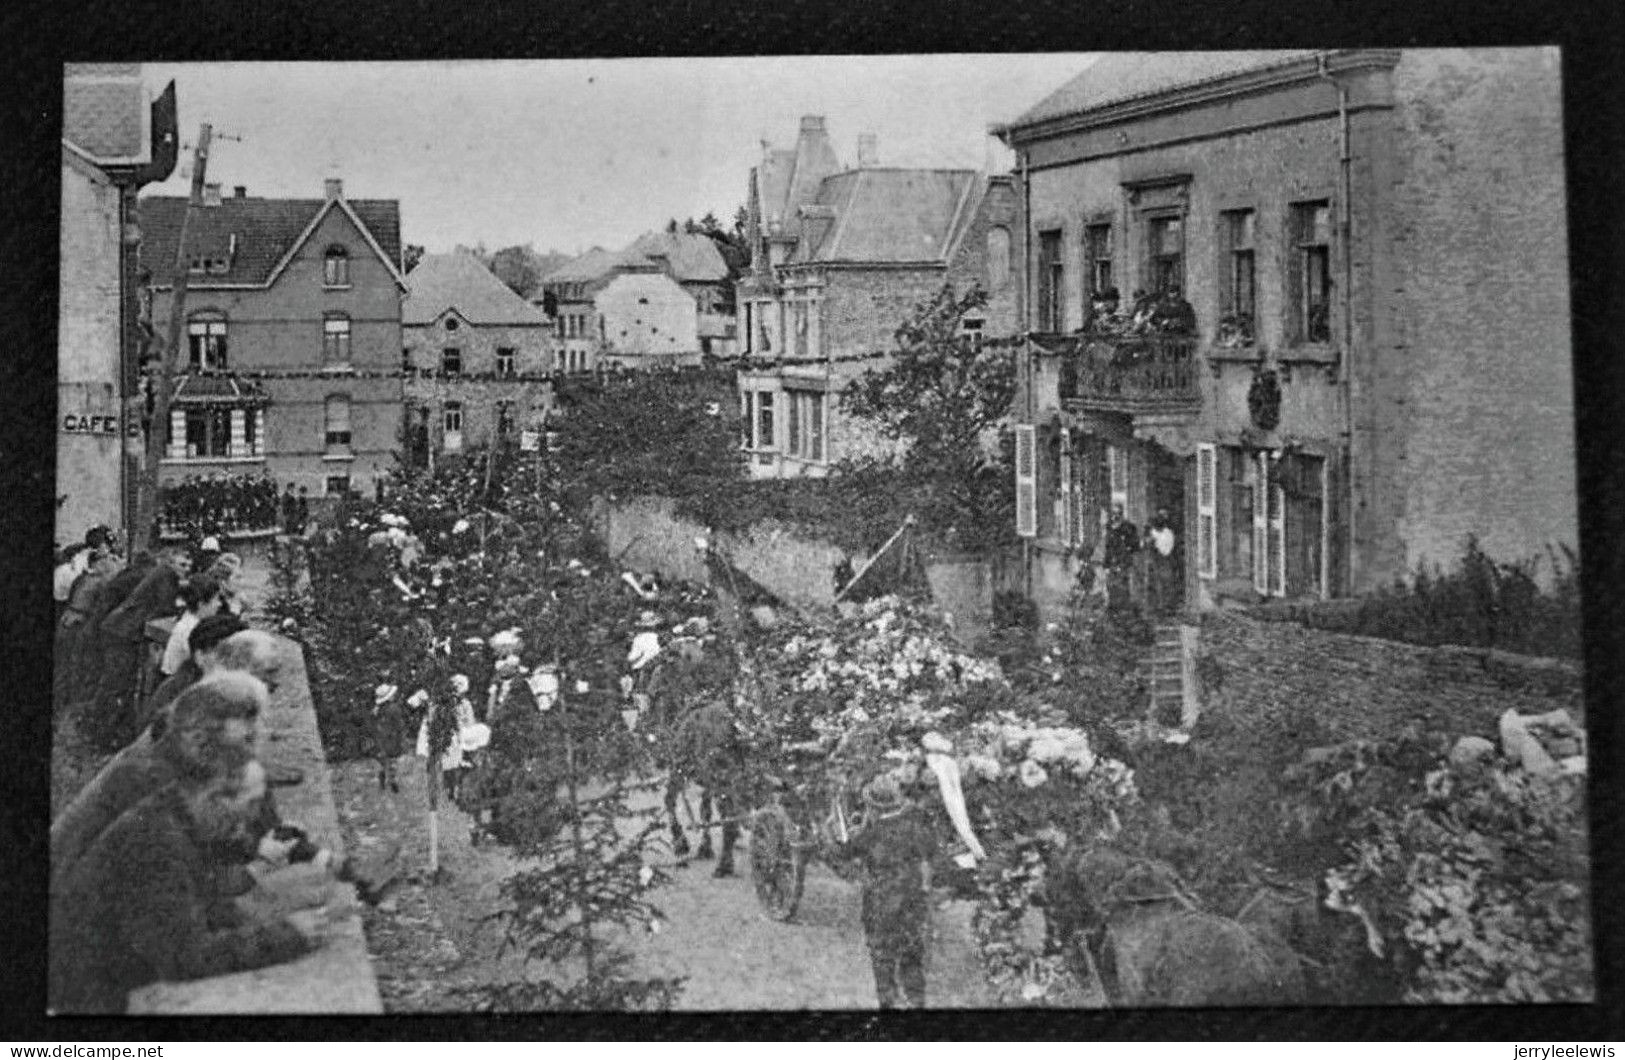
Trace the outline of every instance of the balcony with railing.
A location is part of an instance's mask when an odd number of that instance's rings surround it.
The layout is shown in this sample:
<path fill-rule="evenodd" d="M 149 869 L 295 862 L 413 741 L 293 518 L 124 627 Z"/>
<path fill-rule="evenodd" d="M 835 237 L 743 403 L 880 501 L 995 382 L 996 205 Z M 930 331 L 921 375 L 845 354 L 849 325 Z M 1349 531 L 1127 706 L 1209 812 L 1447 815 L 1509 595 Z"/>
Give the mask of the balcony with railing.
<path fill-rule="evenodd" d="M 1087 333 L 1070 336 L 1034 336 L 1041 349 L 1059 359 L 1059 398 L 1067 405 L 1084 410 L 1131 412 L 1196 412 L 1200 406 L 1197 336 L 1190 334 L 1154 332 L 1141 334 Z"/>

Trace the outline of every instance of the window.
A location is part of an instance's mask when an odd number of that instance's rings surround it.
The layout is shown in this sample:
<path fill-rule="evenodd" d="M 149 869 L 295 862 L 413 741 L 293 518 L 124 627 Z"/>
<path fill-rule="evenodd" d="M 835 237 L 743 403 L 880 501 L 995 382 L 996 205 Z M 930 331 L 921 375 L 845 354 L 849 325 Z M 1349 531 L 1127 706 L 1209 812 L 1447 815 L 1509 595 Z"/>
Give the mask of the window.
<path fill-rule="evenodd" d="M 1330 341 L 1330 250 L 1331 238 L 1330 205 L 1329 200 L 1292 204 L 1291 215 L 1293 247 L 1291 261 L 1293 336 L 1299 342 L 1320 343 Z"/>
<path fill-rule="evenodd" d="M 457 376 L 461 374 L 462 369 L 461 352 L 459 347 L 447 347 L 442 350 L 441 367 L 442 373 L 448 376 Z"/>
<path fill-rule="evenodd" d="M 1114 508 L 1121 507 L 1127 513 L 1129 502 L 1129 453 L 1125 447 L 1114 445 L 1108 445 L 1106 450 L 1107 456 L 1109 505 Z"/>
<path fill-rule="evenodd" d="M 1222 560 L 1225 576 L 1250 579 L 1253 573 L 1253 530 L 1257 464 L 1251 452 L 1236 448 L 1225 448 L 1225 457 L 1228 510 L 1226 522 L 1228 528 Z"/>
<path fill-rule="evenodd" d="M 347 249 L 341 246 L 330 246 L 324 256 L 323 284 L 327 287 L 349 287 L 349 258 Z"/>
<path fill-rule="evenodd" d="M 967 316 L 962 318 L 960 326 L 961 334 L 969 339 L 973 348 L 980 350 L 984 336 L 985 318 L 977 316 Z"/>
<path fill-rule="evenodd" d="M 747 449 L 753 448 L 752 430 L 754 422 L 754 392 L 749 390 L 741 390 L 741 447 Z"/>
<path fill-rule="evenodd" d="M 787 393 L 787 441 L 786 450 L 788 454 L 797 456 L 801 454 L 802 449 L 800 433 L 802 408 L 799 393 Z"/>
<path fill-rule="evenodd" d="M 1148 243 L 1149 287 L 1155 293 L 1182 293 L 1184 283 L 1183 266 L 1184 248 L 1183 219 L 1177 216 L 1151 217 L 1147 227 Z"/>
<path fill-rule="evenodd" d="M 499 375 L 510 376 L 515 373 L 515 349 L 499 347 L 496 351 L 496 370 Z"/>
<path fill-rule="evenodd" d="M 1038 277 L 1039 287 L 1037 305 L 1038 312 L 1037 331 L 1057 333 L 1063 330 L 1062 298 L 1063 266 L 1061 255 L 1061 231 L 1053 230 L 1039 233 Z"/>
<path fill-rule="evenodd" d="M 1112 260 L 1113 256 L 1112 229 L 1111 224 L 1091 224 L 1085 230 L 1084 254 L 1085 258 L 1085 271 L 1089 297 L 1095 298 L 1110 290 L 1115 290 L 1115 283 Z"/>
<path fill-rule="evenodd" d="M 222 407 L 192 407 L 184 412 L 186 457 L 200 459 L 223 458 L 229 455 L 230 428 L 230 409 Z"/>
<path fill-rule="evenodd" d="M 794 391 L 787 393 L 787 452 L 809 461 L 821 462 L 825 460 L 825 395 L 816 391 Z"/>
<path fill-rule="evenodd" d="M 323 352 L 324 362 L 330 364 L 347 364 L 350 360 L 350 319 L 346 316 L 331 313 L 324 321 Z"/>
<path fill-rule="evenodd" d="M 1025 537 L 1035 537 L 1037 533 L 1036 498 L 1037 489 L 1036 476 L 1036 439 L 1034 426 L 1030 424 L 1017 424 L 1013 426 L 1015 450 L 1016 508 L 1016 534 Z"/>
<path fill-rule="evenodd" d="M 1221 237 L 1225 256 L 1222 264 L 1221 307 L 1224 314 L 1243 319 L 1250 325 L 1254 319 L 1256 303 L 1256 291 L 1254 211 L 1249 209 L 1225 211 L 1221 214 L 1222 224 Z"/>
<path fill-rule="evenodd" d="M 498 401 L 496 408 L 497 418 L 496 428 L 499 437 L 504 437 L 510 434 L 513 428 L 513 401 Z"/>
<path fill-rule="evenodd" d="M 225 370 L 227 366 L 227 325 L 224 317 L 216 313 L 194 315 L 188 324 L 189 352 L 189 362 L 192 369 L 207 370 Z"/>
<path fill-rule="evenodd" d="M 346 451 L 350 448 L 352 440 L 350 398 L 346 395 L 330 395 L 325 401 L 325 447 L 329 452 Z"/>
<path fill-rule="evenodd" d="M 757 418 L 756 447 L 760 449 L 772 449 L 775 445 L 774 420 L 774 392 L 770 390 L 762 390 L 758 392 L 757 405 Z"/>
<path fill-rule="evenodd" d="M 800 357 L 806 357 L 808 353 L 808 305 L 804 302 L 797 302 L 792 304 L 792 315 L 794 339 L 794 355 Z"/>
<path fill-rule="evenodd" d="M 250 409 L 243 412 L 243 445 L 242 454 L 247 455 L 260 455 L 259 421 L 262 410 Z"/>
<path fill-rule="evenodd" d="M 458 330 L 460 326 L 460 322 L 454 317 L 448 316 L 444 322 L 444 328 L 449 332 L 454 332 Z"/>
<path fill-rule="evenodd" d="M 326 476 L 325 483 L 325 493 L 330 496 L 340 496 L 350 493 L 350 479 L 348 475 Z"/>
<path fill-rule="evenodd" d="M 1010 278 L 1010 264 L 1011 238 L 1009 229 L 1001 226 L 996 226 L 989 230 L 987 238 L 987 272 L 990 289 L 996 290 L 1006 285 Z"/>
<path fill-rule="evenodd" d="M 460 402 L 448 401 L 443 406 L 443 446 L 447 452 L 456 452 L 462 449 L 463 412 Z"/>
<path fill-rule="evenodd" d="M 805 396 L 807 404 L 807 411 L 803 418 L 808 427 L 808 443 L 804 450 L 808 459 L 821 462 L 827 459 L 825 444 L 826 431 L 825 426 L 825 396 L 821 393 L 810 393 Z"/>

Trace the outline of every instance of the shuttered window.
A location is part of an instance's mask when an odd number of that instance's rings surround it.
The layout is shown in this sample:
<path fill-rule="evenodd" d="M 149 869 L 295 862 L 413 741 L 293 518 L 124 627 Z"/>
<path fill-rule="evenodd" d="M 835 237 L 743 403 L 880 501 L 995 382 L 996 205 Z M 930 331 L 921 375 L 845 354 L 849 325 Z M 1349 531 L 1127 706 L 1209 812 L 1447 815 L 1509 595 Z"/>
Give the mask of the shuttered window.
<path fill-rule="evenodd" d="M 1077 543 L 1077 536 L 1075 530 L 1072 438 L 1070 429 L 1062 427 L 1059 433 L 1059 462 L 1060 536 L 1063 543 L 1069 547 Z"/>
<path fill-rule="evenodd" d="M 1014 426 L 1016 491 L 1016 531 L 1019 536 L 1034 537 L 1037 532 L 1036 485 L 1036 442 L 1034 425 L 1019 424 Z"/>
<path fill-rule="evenodd" d="M 1215 446 L 1211 444 L 1197 444 L 1198 576 L 1204 579 L 1216 578 L 1217 518 L 1217 475 Z"/>

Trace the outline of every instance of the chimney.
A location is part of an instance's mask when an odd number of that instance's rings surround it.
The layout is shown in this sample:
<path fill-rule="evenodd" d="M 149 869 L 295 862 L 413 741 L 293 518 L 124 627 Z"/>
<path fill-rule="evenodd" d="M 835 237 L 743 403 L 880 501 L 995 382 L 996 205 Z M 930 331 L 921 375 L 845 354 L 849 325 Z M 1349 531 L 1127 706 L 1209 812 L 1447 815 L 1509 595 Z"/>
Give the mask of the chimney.
<path fill-rule="evenodd" d="M 234 187 L 234 197 L 238 199 L 242 199 L 246 198 L 246 186 L 238 185 Z"/>
<path fill-rule="evenodd" d="M 808 115 L 802 117 L 800 121 L 800 130 L 801 134 L 814 133 L 823 133 L 825 129 L 825 118 L 821 115 Z"/>
<path fill-rule="evenodd" d="M 206 207 L 217 207 L 222 204 L 221 189 L 221 184 L 216 182 L 206 182 L 203 187 L 202 205 Z"/>
<path fill-rule="evenodd" d="M 324 186 L 325 198 L 329 200 L 343 199 L 343 186 L 342 179 L 338 178 L 328 178 L 324 180 Z"/>
<path fill-rule="evenodd" d="M 878 166 L 878 138 L 876 133 L 870 132 L 858 135 L 857 144 L 857 168 L 873 168 Z"/>

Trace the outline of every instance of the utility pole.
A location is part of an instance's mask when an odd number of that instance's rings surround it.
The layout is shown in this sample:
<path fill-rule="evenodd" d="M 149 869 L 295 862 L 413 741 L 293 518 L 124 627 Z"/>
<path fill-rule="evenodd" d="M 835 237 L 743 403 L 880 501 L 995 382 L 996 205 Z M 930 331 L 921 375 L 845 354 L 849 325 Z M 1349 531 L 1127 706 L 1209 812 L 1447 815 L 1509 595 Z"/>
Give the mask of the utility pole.
<path fill-rule="evenodd" d="M 145 459 L 139 483 L 131 549 L 157 544 L 158 488 L 161 463 L 165 454 L 174 379 L 180 362 L 180 350 L 190 272 L 190 259 L 187 249 L 187 235 L 194 212 L 202 207 L 205 175 L 212 135 L 212 125 L 203 123 L 195 149 L 189 202 L 184 213 L 177 243 L 170 318 L 160 371 L 155 381 L 154 408 L 147 435 Z"/>

